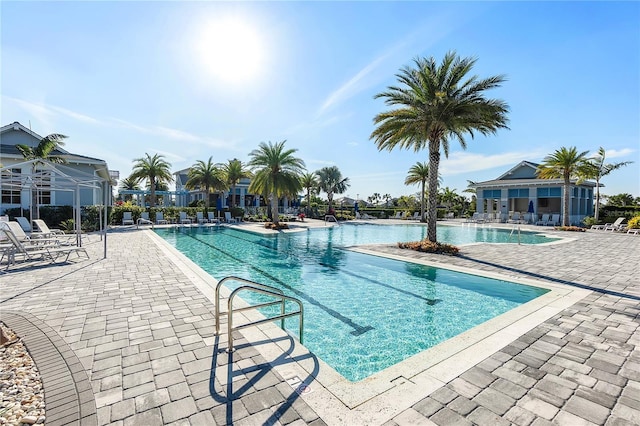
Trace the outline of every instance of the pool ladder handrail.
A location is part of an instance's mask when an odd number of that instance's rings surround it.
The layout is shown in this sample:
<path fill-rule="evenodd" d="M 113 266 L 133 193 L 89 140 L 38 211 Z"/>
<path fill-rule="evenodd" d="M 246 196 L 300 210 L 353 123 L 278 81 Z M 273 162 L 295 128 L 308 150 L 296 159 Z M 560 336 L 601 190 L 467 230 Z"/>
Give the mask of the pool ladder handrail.
<path fill-rule="evenodd" d="M 328 214 L 326 215 L 325 216 L 325 227 L 328 221 L 329 223 L 329 219 L 333 219 L 334 222 L 339 226 L 340 226 L 340 224 L 336 217 L 333 215 Z"/>
<path fill-rule="evenodd" d="M 509 240 L 510 240 L 517 226 L 518 244 L 519 246 L 521 243 L 521 229 L 520 224 L 514 224 L 511 231 L 509 235 Z"/>
<path fill-rule="evenodd" d="M 304 311 L 302 303 L 299 299 L 285 295 L 280 289 L 235 276 L 229 276 L 220 280 L 217 285 L 215 291 L 215 306 L 216 312 L 215 317 L 216 335 L 220 335 L 220 315 L 228 315 L 227 329 L 228 337 L 228 352 L 233 351 L 233 343 L 232 332 L 238 330 L 252 326 L 258 325 L 280 319 L 281 323 L 280 327 L 284 330 L 284 319 L 292 316 L 299 315 L 299 341 L 303 344 L 303 339 Z M 233 313 L 277 305 L 281 305 L 281 314 L 275 316 L 251 322 L 233 327 Z M 250 291 L 273 297 L 280 300 L 239 308 L 233 308 L 233 301 L 236 295 L 242 291 Z M 226 281 L 236 281 L 245 283 L 232 291 L 227 302 L 227 312 L 220 312 L 220 289 Z M 298 311 L 286 313 L 285 308 L 285 301 L 292 301 L 298 305 Z"/>

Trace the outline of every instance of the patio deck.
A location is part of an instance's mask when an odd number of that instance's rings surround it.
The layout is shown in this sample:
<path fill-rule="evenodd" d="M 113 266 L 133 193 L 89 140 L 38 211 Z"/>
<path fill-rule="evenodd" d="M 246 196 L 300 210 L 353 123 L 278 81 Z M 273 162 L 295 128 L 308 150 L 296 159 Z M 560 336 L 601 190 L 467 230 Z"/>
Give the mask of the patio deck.
<path fill-rule="evenodd" d="M 103 246 L 97 235 L 90 235 L 85 245 L 92 259 L 60 265 L 16 266 L 0 276 L 0 318 L 23 336 L 43 376 L 47 408 L 47 424 L 173 424 L 300 425 L 375 424 L 394 425 L 417 424 L 538 424 L 640 424 L 640 236 L 597 231 L 557 234 L 573 241 L 545 246 L 491 245 L 483 244 L 464 246 L 459 257 L 444 257 L 402 250 L 392 246 L 368 247 L 378 253 L 413 258 L 586 290 L 587 296 L 531 328 L 515 340 L 499 342 L 491 353 L 450 380 L 430 380 L 430 387 L 411 386 L 411 395 L 396 394 L 397 401 L 408 400 L 410 405 L 389 411 L 376 411 L 367 416 L 356 415 L 341 400 L 312 379 L 302 376 L 314 392 L 299 394 L 290 384 L 298 371 L 289 363 L 301 354 L 291 338 L 281 337 L 277 346 L 258 340 L 263 335 L 251 332 L 236 333 L 237 352 L 226 354 L 225 336 L 215 336 L 212 280 L 182 256 L 163 246 L 149 230 L 110 232 L 107 259 L 102 259 Z M 420 381 L 405 376 L 397 384 L 397 390 Z"/>

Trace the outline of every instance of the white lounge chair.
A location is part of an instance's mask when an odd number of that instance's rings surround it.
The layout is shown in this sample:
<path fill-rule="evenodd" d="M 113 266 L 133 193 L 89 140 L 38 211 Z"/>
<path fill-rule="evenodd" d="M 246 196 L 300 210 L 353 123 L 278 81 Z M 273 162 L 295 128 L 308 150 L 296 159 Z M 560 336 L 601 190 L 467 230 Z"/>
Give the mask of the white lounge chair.
<path fill-rule="evenodd" d="M 191 218 L 187 217 L 187 213 L 183 211 L 179 212 L 179 223 L 182 224 L 191 224 L 192 222 Z"/>
<path fill-rule="evenodd" d="M 231 213 L 230 212 L 226 212 L 224 213 L 225 217 L 225 221 L 228 223 L 237 223 L 237 221 L 236 219 L 231 217 Z"/>
<path fill-rule="evenodd" d="M 414 212 L 414 215 L 411 217 L 409 218 L 412 220 L 418 220 L 422 219 L 420 217 L 420 212 Z"/>
<path fill-rule="evenodd" d="M 17 222 L 23 230 L 23 231 L 27 233 L 31 233 L 32 229 L 31 225 L 26 217 L 16 217 Z"/>
<path fill-rule="evenodd" d="M 211 223 L 220 223 L 219 219 L 214 216 L 214 212 L 208 212 L 207 214 L 207 218 L 210 224 Z"/>
<path fill-rule="evenodd" d="M 164 213 L 159 211 L 157 212 L 156 213 L 156 224 L 160 225 L 161 224 L 166 224 L 168 223 L 166 219 L 164 219 L 163 214 Z"/>
<path fill-rule="evenodd" d="M 618 231 L 622 230 L 627 227 L 621 223 L 625 220 L 625 217 L 619 217 L 614 223 L 610 224 L 606 224 L 604 228 L 605 231 L 609 230 L 610 231 Z"/>
<path fill-rule="evenodd" d="M 134 225 L 134 222 L 132 216 L 132 212 L 123 212 L 122 226 L 123 225 Z"/>
<path fill-rule="evenodd" d="M 519 212 L 514 212 L 511 218 L 511 219 L 508 220 L 508 223 L 522 223 L 522 220 Z"/>
<path fill-rule="evenodd" d="M 7 268 L 12 264 L 15 263 L 15 256 L 19 255 L 25 258 L 25 260 L 49 260 L 53 263 L 56 262 L 59 257 L 65 256 L 64 262 L 68 261 L 70 254 L 75 252 L 80 258 L 80 252 L 83 252 L 86 257 L 90 258 L 85 248 L 76 246 L 70 246 L 48 245 L 46 244 L 34 246 L 27 246 L 20 241 L 18 239 L 11 229 L 5 227 L 2 230 L 14 247 L 12 252 L 9 257 Z"/>
<path fill-rule="evenodd" d="M 198 211 L 197 213 L 196 211 L 196 220 L 198 224 L 200 224 L 209 223 L 209 220 L 204 218 L 204 216 L 203 212 Z"/>
<path fill-rule="evenodd" d="M 554 226 L 559 226 L 560 224 L 560 214 L 553 214 L 552 213 L 551 218 L 548 222 L 547 225 Z"/>
<path fill-rule="evenodd" d="M 640 235 L 640 229 L 636 228 L 628 228 L 626 233 L 629 234 Z"/>
<path fill-rule="evenodd" d="M 546 226 L 549 221 L 550 215 L 548 214 L 543 214 L 540 220 L 536 221 L 535 225 L 539 225 Z"/>

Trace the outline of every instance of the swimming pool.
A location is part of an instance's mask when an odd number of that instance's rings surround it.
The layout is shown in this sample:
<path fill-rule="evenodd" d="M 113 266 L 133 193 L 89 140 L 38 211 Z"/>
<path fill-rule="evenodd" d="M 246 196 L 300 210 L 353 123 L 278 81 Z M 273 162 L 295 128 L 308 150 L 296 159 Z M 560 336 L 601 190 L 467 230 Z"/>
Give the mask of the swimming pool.
<path fill-rule="evenodd" d="M 358 225 L 309 230 L 305 232 L 264 236 L 231 228 L 180 228 L 155 230 L 160 236 L 217 279 L 233 275 L 281 288 L 287 294 L 301 299 L 305 306 L 305 346 L 351 382 L 358 381 L 546 293 L 549 290 L 354 252 L 344 248 L 359 242 L 393 242 L 420 239 L 412 235 L 405 240 L 396 233 L 417 232 L 421 226 L 407 226 L 416 230 L 376 225 Z M 297 318 L 286 321 L 287 329 L 297 335 Z M 242 293 L 242 297 L 255 302 L 248 293 Z"/>

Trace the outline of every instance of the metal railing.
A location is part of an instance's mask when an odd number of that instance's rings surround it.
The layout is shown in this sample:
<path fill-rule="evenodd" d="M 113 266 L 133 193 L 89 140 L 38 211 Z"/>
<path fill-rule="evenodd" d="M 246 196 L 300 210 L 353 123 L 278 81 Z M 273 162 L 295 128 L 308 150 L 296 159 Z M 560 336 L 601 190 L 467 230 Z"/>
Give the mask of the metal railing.
<path fill-rule="evenodd" d="M 325 226 L 326 224 L 326 223 L 332 220 L 334 222 L 339 226 L 340 224 L 336 217 L 333 215 L 328 214 L 326 215 L 325 216 Z"/>
<path fill-rule="evenodd" d="M 270 322 L 280 319 L 281 323 L 280 327 L 284 330 L 284 319 L 290 317 L 299 315 L 299 341 L 303 344 L 303 338 L 304 312 L 302 302 L 296 298 L 284 295 L 280 289 L 238 277 L 230 276 L 224 278 L 218 282 L 215 291 L 215 306 L 216 312 L 215 316 L 216 334 L 220 335 L 220 315 L 228 315 L 227 329 L 228 337 L 228 349 L 230 353 L 233 349 L 233 343 L 232 332 L 237 330 Z M 280 305 L 281 307 L 279 315 L 243 324 L 233 327 L 233 316 L 234 312 L 238 312 L 256 309 L 275 305 Z M 258 304 L 240 308 L 233 308 L 233 301 L 236 295 L 242 291 L 249 291 L 273 297 L 278 300 Z M 237 281 L 245 284 L 233 290 L 230 295 L 227 302 L 227 312 L 221 312 L 220 307 L 220 288 L 226 281 Z M 285 301 L 290 301 L 298 304 L 298 310 L 286 313 Z"/>

